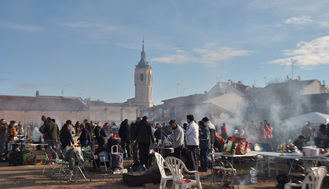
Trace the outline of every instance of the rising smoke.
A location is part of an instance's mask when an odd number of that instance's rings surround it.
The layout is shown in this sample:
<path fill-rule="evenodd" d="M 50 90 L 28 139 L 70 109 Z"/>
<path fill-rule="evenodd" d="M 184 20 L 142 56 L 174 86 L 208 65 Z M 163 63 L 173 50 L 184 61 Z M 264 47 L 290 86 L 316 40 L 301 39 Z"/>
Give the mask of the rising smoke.
<path fill-rule="evenodd" d="M 291 80 L 281 83 L 270 84 L 264 88 L 249 88 L 242 97 L 248 102 L 244 104 L 242 100 L 237 106 L 231 101 L 222 101 L 221 107 L 232 107 L 230 111 L 222 113 L 219 115 L 215 115 L 207 109 L 207 113 L 203 110 L 197 107 L 193 110 L 196 118 L 201 119 L 203 115 L 210 117 L 212 122 L 219 128 L 224 123 L 226 123 L 229 134 L 232 134 L 235 127 L 244 128 L 248 128 L 248 125 L 253 121 L 258 129 L 260 126 L 260 122 L 267 120 L 272 126 L 275 136 L 279 141 L 283 141 L 289 138 L 293 138 L 300 134 L 303 125 L 295 125 L 287 123 L 284 123 L 284 120 L 302 114 L 308 113 L 317 108 L 313 106 L 310 95 L 303 95 L 309 92 L 305 90 L 305 86 L 300 81 L 294 80 Z M 246 132 L 248 138 L 255 138 L 258 134 Z M 218 129 L 217 132 L 221 132 Z"/>

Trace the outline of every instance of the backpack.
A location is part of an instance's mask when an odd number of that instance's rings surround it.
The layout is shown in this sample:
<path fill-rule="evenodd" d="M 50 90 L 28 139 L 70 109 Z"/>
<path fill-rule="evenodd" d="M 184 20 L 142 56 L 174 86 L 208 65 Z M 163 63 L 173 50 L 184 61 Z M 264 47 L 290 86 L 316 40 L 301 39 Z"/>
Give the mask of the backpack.
<path fill-rule="evenodd" d="M 16 150 L 14 150 L 10 152 L 9 157 L 9 166 L 13 165 L 14 166 L 23 165 L 23 152 Z"/>
<path fill-rule="evenodd" d="M 290 181 L 289 177 L 287 176 L 289 175 L 283 174 L 279 174 L 281 175 L 277 175 L 276 178 L 276 179 L 278 183 L 276 187 L 280 189 L 284 189 L 284 185 Z"/>

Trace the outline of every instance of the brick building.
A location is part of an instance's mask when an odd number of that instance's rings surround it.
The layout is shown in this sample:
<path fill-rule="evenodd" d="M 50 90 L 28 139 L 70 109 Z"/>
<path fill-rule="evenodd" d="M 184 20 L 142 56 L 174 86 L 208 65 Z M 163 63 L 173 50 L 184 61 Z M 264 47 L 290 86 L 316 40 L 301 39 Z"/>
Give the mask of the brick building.
<path fill-rule="evenodd" d="M 55 119 L 57 123 L 61 124 L 69 119 L 75 121 L 82 120 L 89 117 L 89 110 L 88 106 L 85 101 L 80 98 L 74 97 L 50 96 L 39 96 L 37 92 L 37 96 L 16 96 L 0 95 L 0 118 L 8 120 L 12 120 L 21 121 L 24 123 L 32 123 L 41 124 L 41 116 L 43 115 L 51 117 Z"/>

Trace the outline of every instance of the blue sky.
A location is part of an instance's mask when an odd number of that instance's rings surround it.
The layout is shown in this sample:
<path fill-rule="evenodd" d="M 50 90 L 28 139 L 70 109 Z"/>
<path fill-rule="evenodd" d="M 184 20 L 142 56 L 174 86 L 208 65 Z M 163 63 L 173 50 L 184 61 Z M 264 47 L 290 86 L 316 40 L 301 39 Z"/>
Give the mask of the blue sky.
<path fill-rule="evenodd" d="M 146 55 L 153 69 L 153 101 L 159 105 L 163 99 L 203 92 L 210 89 L 218 80 L 222 81 L 233 80 L 261 87 L 272 81 L 283 81 L 287 75 L 291 76 L 291 62 L 294 63 L 295 76 L 300 75 L 302 79 L 310 79 L 329 80 L 329 1 L 325 0 L 312 1 L 306 0 L 202 0 L 198 1 L 180 0 L 147 1 L 143 0 L 98 1 L 84 0 L 61 1 L 39 0 L 20 1 L 12 0 L 3 0 L 0 4 L 0 94 L 23 95 L 34 95 L 37 89 L 41 95 L 61 95 L 63 90 L 65 96 L 79 96 L 111 102 L 122 102 L 134 96 L 134 84 L 133 79 L 134 69 L 140 58 L 141 42 L 144 35 Z"/>

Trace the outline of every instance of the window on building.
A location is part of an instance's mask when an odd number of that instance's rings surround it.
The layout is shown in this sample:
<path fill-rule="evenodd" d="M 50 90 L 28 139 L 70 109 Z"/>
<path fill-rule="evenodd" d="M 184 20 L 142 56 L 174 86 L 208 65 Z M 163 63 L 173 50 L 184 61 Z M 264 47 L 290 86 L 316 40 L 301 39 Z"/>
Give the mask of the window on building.
<path fill-rule="evenodd" d="M 144 75 L 142 74 L 140 74 L 140 80 L 143 81 L 144 79 Z"/>

